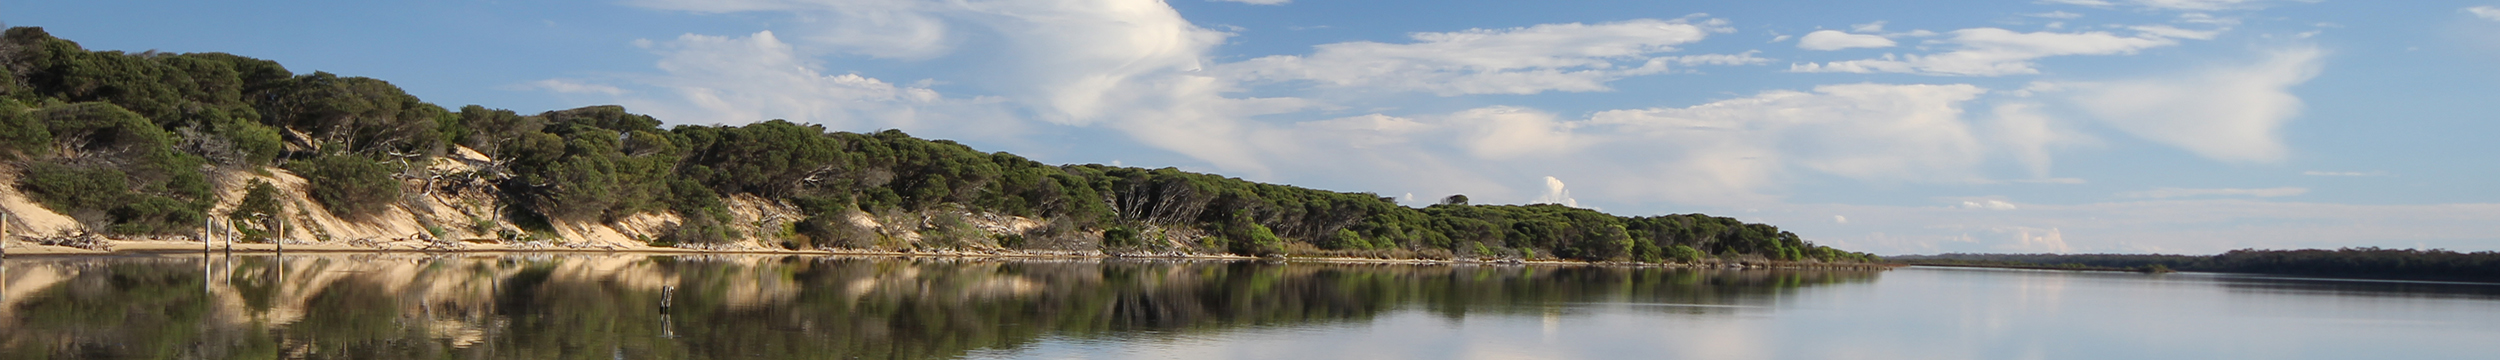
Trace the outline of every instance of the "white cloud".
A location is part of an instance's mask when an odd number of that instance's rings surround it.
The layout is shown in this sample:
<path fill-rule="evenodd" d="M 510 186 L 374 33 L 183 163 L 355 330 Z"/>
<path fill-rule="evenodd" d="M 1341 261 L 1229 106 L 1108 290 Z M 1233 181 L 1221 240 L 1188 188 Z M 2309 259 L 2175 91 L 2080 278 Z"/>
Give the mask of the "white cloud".
<path fill-rule="evenodd" d="M 2074 19 L 2082 17 L 2084 16 L 2081 14 L 2063 11 L 2054 11 L 2046 13 L 2028 14 L 2025 16 L 2056 19 Z"/>
<path fill-rule="evenodd" d="M 1576 200 L 1572 197 L 1564 182 L 1552 176 L 1544 176 L 1546 192 L 1532 203 L 1554 204 L 1558 204 L 1570 207 L 1580 207 Z"/>
<path fill-rule="evenodd" d="M 1838 215 L 1833 215 L 1834 223 L 1839 224 L 1845 224 L 1849 223 L 1849 222 L 1846 216 Z"/>
<path fill-rule="evenodd" d="M 2165 25 L 2142 25 L 2127 27 L 2131 29 L 2136 30 L 2146 35 L 2153 37 L 2204 40 L 2210 40 L 2216 37 L 2221 31 L 2203 31 L 2183 29 Z"/>
<path fill-rule="evenodd" d="M 1661 58 L 1665 59 L 1671 59 L 1675 64 L 1683 66 L 1712 65 L 1732 66 L 1737 65 L 1754 65 L 1767 63 L 1772 61 L 1772 59 L 1755 56 L 1760 51 L 1754 50 L 1736 54 L 1708 54 L 1686 55 Z"/>
<path fill-rule="evenodd" d="M 1559 121 L 1551 114 L 1515 107 L 1488 107 L 1463 111 L 1447 117 L 1447 121 L 1469 131 L 1460 135 L 1466 150 L 1478 158 L 1500 160 L 1532 155 L 1554 155 L 1569 152 L 1576 146 L 1571 128 L 1576 125 Z"/>
<path fill-rule="evenodd" d="M 1878 182 L 1964 183 L 1985 182 L 1978 169 L 1994 152 L 1965 119 L 1961 106 L 1987 91 L 1971 85 L 1844 84 L 1817 87 L 1810 92 L 1776 91 L 1687 107 L 1601 111 L 1583 119 L 1570 119 L 1530 108 L 1493 106 L 1442 114 L 1405 117 L 1376 114 L 1274 126 L 1253 122 L 1240 124 L 1266 163 L 1293 174 L 1322 174 L 1344 186 L 1433 194 L 1464 193 L 1484 203 L 1559 202 L 1557 198 L 1519 181 L 1547 177 L 1572 178 L 1571 192 L 1628 202 L 1668 201 L 1689 204 L 1737 204 L 1776 201 L 1775 191 L 1804 171 Z"/>
<path fill-rule="evenodd" d="M 2019 207 L 2012 203 L 2000 200 L 1990 199 L 1975 199 L 1960 202 L 1961 208 L 1972 209 L 2001 210 L 2015 210 Z"/>
<path fill-rule="evenodd" d="M 1606 144 L 1592 146 L 1591 153 L 1637 155 L 1625 164 L 1644 164 L 1621 169 L 1604 188 L 1609 196 L 1654 196 L 1678 201 L 1706 203 L 1749 198 L 1756 189 L 1772 182 L 1791 166 L 1857 179 L 1880 181 L 1958 182 L 1976 179 L 1974 167 L 1984 158 L 1982 146 L 1963 119 L 1960 104 L 1986 91 L 1970 85 L 1906 85 L 1850 84 L 1819 86 L 1812 92 L 1779 91 L 1688 107 L 1601 111 L 1590 116 L 1588 134 L 1605 133 Z"/>
<path fill-rule="evenodd" d="M 1883 31 L 1883 28 L 1887 21 L 1875 21 L 1875 22 L 1863 24 L 1855 24 L 1850 27 L 1854 31 L 1864 33 L 1879 32 Z"/>
<path fill-rule="evenodd" d="M 1211 0 L 1209 1 L 1224 2 L 1233 2 L 1257 5 L 1282 5 L 1290 2 L 1292 0 Z"/>
<path fill-rule="evenodd" d="M 2500 7 L 2488 6 L 2476 6 L 2463 9 L 2461 11 L 2466 12 L 2478 17 L 2495 21 L 2500 21 Z"/>
<path fill-rule="evenodd" d="M 2204 13 L 2191 12 L 2181 14 L 2176 21 L 2181 23 L 2196 24 L 2202 24 L 2224 26 L 2235 26 L 2241 23 L 2240 19 L 2228 17 L 2219 17 Z"/>
<path fill-rule="evenodd" d="M 2279 187 L 2275 188 L 2244 189 L 2238 188 L 2214 188 L 2210 189 L 2196 188 L 2159 188 L 2152 190 L 2121 193 L 2120 196 L 2132 198 L 2146 198 L 2157 199 L 2210 196 L 2236 196 L 2269 197 L 2295 196 L 2308 193 L 2310 189 L 2295 187 Z"/>
<path fill-rule="evenodd" d="M 1992 110 L 1993 119 L 1985 125 L 1991 140 L 2010 157 L 2022 164 L 2031 176 L 2036 179 L 2046 178 L 2053 163 L 2050 151 L 2055 148 L 2096 142 L 2087 135 L 2068 129 L 2053 118 L 2039 113 L 2042 104 L 2027 102 L 2013 102 L 1997 105 Z"/>
<path fill-rule="evenodd" d="M 644 42 L 646 48 L 662 56 L 656 66 L 663 75 L 631 79 L 643 85 L 661 88 L 664 92 L 642 96 L 621 96 L 617 100 L 632 109 L 675 121 L 706 123 L 741 123 L 770 119 L 786 119 L 840 126 L 900 126 L 936 116 L 920 112 L 918 106 L 944 103 L 967 106 L 972 100 L 949 100 L 930 89 L 898 85 L 854 74 L 828 74 L 769 31 L 736 38 L 687 34 L 665 42 Z M 606 94 L 623 95 L 621 91 Z M 959 106 L 958 110 L 974 110 Z"/>
<path fill-rule="evenodd" d="M 1931 55 L 1886 55 L 1882 58 L 1792 65 L 1791 70 L 1796 72 L 1911 73 L 1934 75 L 1993 76 L 2039 73 L 2032 60 L 2044 57 L 2078 55 L 2110 55 L 2133 54 L 2143 49 L 2175 45 L 2176 40 L 2156 34 L 2135 37 L 2121 36 L 2103 32 L 2058 33 L 2054 32 L 2024 33 L 1995 28 L 1974 28 L 1951 31 L 1952 37 L 1941 42 L 1955 46 L 1955 50 Z"/>
<path fill-rule="evenodd" d="M 2211 159 L 2234 162 L 2279 162 L 2290 152 L 2280 139 L 2279 128 L 2301 111 L 2303 100 L 2288 92 L 2289 87 L 2303 83 L 2317 73 L 2322 52 L 2312 46 L 2273 52 L 2265 61 L 2249 66 L 2198 71 L 2192 75 L 2103 83 L 2073 85 L 2079 91 L 2072 99 L 2088 112 L 2119 129 L 2139 137 L 2179 147 Z"/>
<path fill-rule="evenodd" d="M 1478 29 L 1455 32 L 1410 34 L 1414 42 L 1399 44 L 1359 41 L 1319 45 L 1309 56 L 1280 55 L 1264 57 L 1225 65 L 1217 69 L 1228 77 L 1272 81 L 1306 81 L 1329 87 L 1375 90 L 1428 92 L 1441 95 L 1484 94 L 1531 94 L 1549 91 L 1589 92 L 1611 90 L 1605 83 L 1625 77 L 1661 73 L 1674 58 L 1652 57 L 1656 54 L 1679 50 L 1674 46 L 1700 41 L 1710 33 L 1731 31 L 1715 20 L 1699 22 L 1645 19 L 1601 24 L 1549 24 L 1507 29 Z"/>
<path fill-rule="evenodd" d="M 794 24 L 800 34 L 796 39 L 811 49 L 892 58 L 928 58 L 946 54 L 953 49 L 954 42 L 944 15 L 950 4 L 901 0 L 628 0 L 628 4 L 647 8 L 705 13 L 768 12 L 785 12 L 797 15 Z"/>
<path fill-rule="evenodd" d="M 1897 45 L 1894 41 L 1878 35 L 1862 34 L 1851 34 L 1833 30 L 1819 30 L 1807 34 L 1799 40 L 1798 47 L 1802 49 L 1827 51 L 1854 48 L 1883 48 Z"/>

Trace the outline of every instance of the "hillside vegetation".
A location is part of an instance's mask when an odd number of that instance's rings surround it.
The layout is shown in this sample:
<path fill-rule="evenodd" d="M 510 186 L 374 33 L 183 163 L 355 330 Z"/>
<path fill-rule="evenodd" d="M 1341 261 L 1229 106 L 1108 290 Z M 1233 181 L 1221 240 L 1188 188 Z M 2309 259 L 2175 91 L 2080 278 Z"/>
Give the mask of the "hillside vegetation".
<path fill-rule="evenodd" d="M 22 194 L 97 231 L 117 235 L 190 234 L 205 217 L 288 212 L 255 184 L 256 200 L 236 202 L 240 182 L 219 179 L 287 174 L 302 178 L 304 196 L 328 216 L 355 221 L 428 212 L 421 203 L 446 194 L 480 194 L 457 203 L 494 212 L 471 220 L 425 220 L 435 237 L 565 241 L 552 235 L 561 224 L 607 224 L 656 215 L 666 225 L 630 235 L 655 246 L 745 244 L 796 249 L 1031 249 L 1450 258 L 1555 258 L 1602 261 L 1681 262 L 1721 260 L 1868 261 L 1872 256 L 1815 245 L 1776 227 L 1699 214 L 1627 217 L 1556 205 L 1470 205 L 1462 195 L 1419 209 L 1373 194 L 1326 191 L 1174 170 L 1091 165 L 1047 165 L 1008 153 L 979 151 L 951 141 L 918 139 L 897 130 L 852 134 L 778 119 L 737 126 L 673 125 L 611 105 L 530 114 L 473 106 L 449 109 L 422 101 L 385 81 L 323 73 L 297 74 L 274 62 L 226 54 L 91 51 L 35 28 L 9 28 L 0 45 L 0 156 Z M 778 209 L 790 215 L 754 215 L 753 207 Z M 464 166 L 433 166 L 466 153 Z M 256 231 L 270 225 L 264 220 L 237 222 Z"/>

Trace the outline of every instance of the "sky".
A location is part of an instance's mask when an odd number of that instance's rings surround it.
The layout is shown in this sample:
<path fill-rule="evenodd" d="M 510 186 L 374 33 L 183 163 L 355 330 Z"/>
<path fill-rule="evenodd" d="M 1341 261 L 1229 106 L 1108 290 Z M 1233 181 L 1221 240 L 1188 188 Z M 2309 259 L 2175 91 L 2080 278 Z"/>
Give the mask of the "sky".
<path fill-rule="evenodd" d="M 1049 162 L 1176 168 L 1321 189 L 1380 194 L 1418 207 L 1460 193 L 1480 204 L 1555 203 L 1629 216 L 1703 213 L 1777 225 L 1819 244 L 1889 255 L 1958 252 L 2211 254 L 2234 249 L 2360 247 L 2500 251 L 2500 114 L 2500 1 L 2098 0 L 1980 1 L 991 0 L 243 1 L 0 0 L 0 24 L 41 27 L 93 50 L 223 52 L 279 61 L 293 70 L 379 78 L 446 108 L 474 104 L 529 113 L 611 103 L 676 124 L 740 124 L 779 118 L 857 132 L 894 129 Z"/>

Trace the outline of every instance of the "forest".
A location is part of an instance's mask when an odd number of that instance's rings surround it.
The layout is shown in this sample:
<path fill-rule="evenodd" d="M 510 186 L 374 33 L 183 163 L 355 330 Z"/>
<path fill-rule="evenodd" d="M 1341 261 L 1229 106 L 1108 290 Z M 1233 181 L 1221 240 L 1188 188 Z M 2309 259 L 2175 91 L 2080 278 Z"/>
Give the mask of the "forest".
<path fill-rule="evenodd" d="M 2444 250 L 2361 248 L 2282 250 L 2241 249 L 2210 256 L 2117 254 L 1954 254 L 1886 257 L 1891 261 L 1911 264 L 2044 267 L 2086 270 L 2130 270 L 2159 268 L 2192 271 L 2384 279 L 2500 282 L 2500 252 L 2459 252 Z"/>
<path fill-rule="evenodd" d="M 113 235 L 184 234 L 211 216 L 246 220 L 247 211 L 213 212 L 219 200 L 213 180 L 226 174 L 282 171 L 303 177 L 317 205 L 344 218 L 375 216 L 442 183 L 482 183 L 521 228 L 539 230 L 554 222 L 607 222 L 647 213 L 668 213 L 680 220 L 666 233 L 648 240 L 654 247 L 753 241 L 793 249 L 975 248 L 1217 252 L 1256 256 L 1291 255 L 1446 258 L 1460 257 L 1650 262 L 1740 261 L 1870 262 L 1876 257 L 1815 244 L 1778 227 L 1698 214 L 1626 217 L 1557 205 L 1476 205 L 1460 194 L 1418 209 L 1375 194 L 1320 190 L 1161 168 L 1046 164 L 1003 152 L 984 152 L 952 141 L 923 139 L 896 130 L 856 133 L 778 119 L 739 125 L 673 125 L 611 105 L 527 114 L 473 105 L 453 109 L 428 103 L 383 80 L 315 72 L 301 75 L 275 62 L 228 54 L 92 51 L 33 27 L 17 27 L 0 42 L 0 170 L 15 172 L 15 188 L 46 208 Z M 958 217 L 930 216 L 927 241 L 904 243 L 857 227 L 849 216 L 899 213 L 993 214 L 1034 219 L 1045 225 L 1013 234 L 970 231 Z M 796 208 L 804 215 L 783 231 L 755 234 L 736 230 L 725 198 L 749 195 Z M 428 160 L 469 149 L 493 159 L 485 169 L 449 174 L 423 172 Z M 257 183 L 240 208 L 276 213 Z"/>

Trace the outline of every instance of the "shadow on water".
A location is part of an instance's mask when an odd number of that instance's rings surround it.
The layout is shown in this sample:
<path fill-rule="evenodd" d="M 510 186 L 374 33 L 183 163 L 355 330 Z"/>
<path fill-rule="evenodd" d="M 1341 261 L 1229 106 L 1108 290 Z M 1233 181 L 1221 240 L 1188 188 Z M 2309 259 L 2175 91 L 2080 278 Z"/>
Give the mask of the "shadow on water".
<path fill-rule="evenodd" d="M 1453 320 L 1476 314 L 1531 314 L 1560 306 L 1627 305 L 1668 313 L 1721 314 L 1770 304 L 1798 289 L 1820 285 L 1873 282 L 1878 273 L 1854 271 L 1737 271 L 1651 268 L 1289 264 L 1197 261 L 921 259 L 757 256 L 378 255 L 60 258 L 8 260 L 0 281 L 0 359 L 188 358 L 901 358 L 953 358 L 978 349 L 1013 349 L 1047 337 L 1084 338 L 1216 332 L 1245 328 L 1367 322 L 1396 310 L 1417 310 Z"/>

